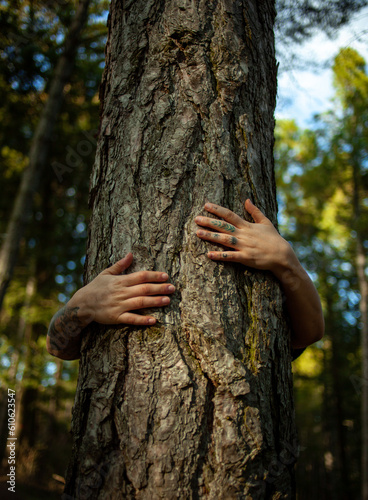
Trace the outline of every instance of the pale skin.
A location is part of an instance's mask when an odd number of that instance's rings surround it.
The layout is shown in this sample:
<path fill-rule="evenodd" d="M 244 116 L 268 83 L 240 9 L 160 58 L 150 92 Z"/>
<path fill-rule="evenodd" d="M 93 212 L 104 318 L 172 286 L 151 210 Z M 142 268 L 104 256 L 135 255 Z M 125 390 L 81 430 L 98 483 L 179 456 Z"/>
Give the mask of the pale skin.
<path fill-rule="evenodd" d="M 209 203 L 205 204 L 205 209 L 223 220 L 199 216 L 194 221 L 202 228 L 197 231 L 198 238 L 230 248 L 232 250 L 214 251 L 208 252 L 208 257 L 214 261 L 237 262 L 249 267 L 272 272 L 280 282 L 284 293 L 292 327 L 291 346 L 295 349 L 303 348 L 321 339 L 324 331 L 324 321 L 319 296 L 310 278 L 299 262 L 289 243 L 281 237 L 273 225 L 251 201 L 247 200 L 244 206 L 255 222 L 249 223 L 228 209 Z M 142 271 L 126 275 L 120 274 L 128 269 L 134 259 L 130 252 L 126 257 L 102 272 L 90 283 L 76 292 L 66 305 L 53 316 L 47 336 L 47 349 L 49 353 L 62 359 L 76 359 L 80 357 L 81 332 L 93 321 L 103 324 L 127 324 L 141 326 L 153 326 L 157 320 L 153 317 L 135 313 L 138 309 L 164 307 L 170 303 L 169 295 L 175 292 L 175 287 L 167 282 L 168 276 L 165 272 Z"/>
<path fill-rule="evenodd" d="M 130 267 L 133 260 L 132 252 L 124 258 L 102 272 L 86 286 L 77 291 L 65 306 L 55 314 L 51 321 L 47 336 L 47 349 L 49 353 L 62 359 L 76 359 L 80 357 L 80 344 L 82 330 L 93 321 L 102 324 L 125 324 L 141 326 L 153 326 L 157 320 L 152 316 L 147 316 L 134 312 L 140 309 L 162 307 L 170 303 L 169 295 L 175 292 L 175 287 L 167 281 L 169 276 L 164 272 L 141 271 L 126 275 L 120 274 Z"/>
<path fill-rule="evenodd" d="M 301 349 L 321 339 L 324 332 L 324 321 L 320 299 L 317 291 L 308 275 L 301 265 L 289 243 L 281 236 L 268 218 L 248 199 L 245 203 L 245 208 L 252 217 L 255 223 L 248 222 L 226 208 L 210 203 L 206 203 L 205 210 L 223 219 L 223 220 L 200 216 L 195 218 L 195 222 L 201 227 L 196 234 L 201 239 L 230 248 L 232 250 L 210 251 L 207 255 L 212 261 L 236 262 L 255 269 L 271 271 L 279 281 L 285 296 L 287 310 L 290 317 L 292 333 L 291 340 L 291 346 L 295 349 Z"/>

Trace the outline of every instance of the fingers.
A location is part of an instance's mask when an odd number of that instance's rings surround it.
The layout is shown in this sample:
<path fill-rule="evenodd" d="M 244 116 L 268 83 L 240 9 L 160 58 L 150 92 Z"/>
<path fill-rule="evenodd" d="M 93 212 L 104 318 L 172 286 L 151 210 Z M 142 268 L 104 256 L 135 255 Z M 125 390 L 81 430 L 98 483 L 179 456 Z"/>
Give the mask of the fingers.
<path fill-rule="evenodd" d="M 170 297 L 154 296 L 139 296 L 133 298 L 127 299 L 124 304 L 124 308 L 128 311 L 132 311 L 133 310 L 149 308 L 162 307 L 166 306 L 170 304 Z"/>
<path fill-rule="evenodd" d="M 255 223 L 259 223 L 270 222 L 268 218 L 264 215 L 262 211 L 255 206 L 251 201 L 250 199 L 247 199 L 245 203 L 245 207 L 248 212 L 252 217 Z"/>
<path fill-rule="evenodd" d="M 149 284 L 144 284 L 132 286 L 128 287 L 125 291 L 131 298 L 135 297 L 142 296 L 163 295 L 175 293 L 175 287 L 170 284 L 157 284 L 147 283 Z"/>
<path fill-rule="evenodd" d="M 247 227 L 248 223 L 239 216 L 230 210 L 220 206 L 210 203 L 206 203 L 204 207 L 207 211 L 218 216 L 222 218 L 229 223 L 239 228 L 243 227 Z"/>
<path fill-rule="evenodd" d="M 230 235 L 207 231 L 202 230 L 198 230 L 196 234 L 197 234 L 197 236 L 204 240 L 219 244 L 233 248 L 236 248 L 239 242 L 237 237 Z"/>
<path fill-rule="evenodd" d="M 237 229 L 235 226 L 225 221 L 221 221 L 221 220 L 204 217 L 199 216 L 195 218 L 195 222 L 199 225 L 213 229 L 221 232 L 236 233 Z"/>
<path fill-rule="evenodd" d="M 221 252 L 210 252 L 206 255 L 212 260 L 218 261 L 237 262 L 241 262 L 242 258 L 241 259 L 241 254 L 240 252 L 232 251 L 225 251 Z"/>
<path fill-rule="evenodd" d="M 166 306 L 170 304 L 170 298 L 166 296 L 149 296 L 152 293 L 173 293 L 176 288 L 172 285 L 139 285 L 141 286 L 130 287 L 136 294 L 143 293 L 147 294 L 147 296 L 142 295 L 138 295 L 126 300 L 123 305 L 128 311 L 120 315 L 118 319 L 120 323 L 128 324 L 141 325 L 145 326 L 156 324 L 156 319 L 150 316 L 137 315 L 129 311 L 140 309 L 162 307 Z"/>
<path fill-rule="evenodd" d="M 110 267 L 104 270 L 101 274 L 119 275 L 120 274 L 128 268 L 131 264 L 133 260 L 133 256 L 131 252 L 129 252 L 124 258 L 120 260 Z"/>
<path fill-rule="evenodd" d="M 150 326 L 155 324 L 156 323 L 156 319 L 150 316 L 139 315 L 133 313 L 127 312 L 120 315 L 119 319 L 119 323 L 136 325 L 139 326 Z"/>
<path fill-rule="evenodd" d="M 124 286 L 132 286 L 144 283 L 151 283 L 167 281 L 168 277 L 166 273 L 151 271 L 140 271 L 124 276 Z"/>

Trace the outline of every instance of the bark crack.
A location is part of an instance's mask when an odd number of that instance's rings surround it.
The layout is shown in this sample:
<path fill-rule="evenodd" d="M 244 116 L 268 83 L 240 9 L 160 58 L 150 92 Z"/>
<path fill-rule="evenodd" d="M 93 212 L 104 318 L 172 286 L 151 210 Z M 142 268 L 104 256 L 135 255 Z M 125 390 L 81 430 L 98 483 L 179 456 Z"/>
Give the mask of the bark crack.
<path fill-rule="evenodd" d="M 199 490 L 201 486 L 208 492 L 209 488 L 206 484 L 200 484 L 200 479 L 204 479 L 204 482 L 207 477 L 203 478 L 204 466 L 207 465 L 212 470 L 210 463 L 210 454 L 214 421 L 214 399 L 216 391 L 216 387 L 206 373 L 203 373 L 207 381 L 206 397 L 201 425 L 201 437 L 198 450 L 200 457 L 199 456 L 197 467 L 191 482 L 191 486 L 194 500 L 198 500 L 202 497 L 199 494 Z"/>

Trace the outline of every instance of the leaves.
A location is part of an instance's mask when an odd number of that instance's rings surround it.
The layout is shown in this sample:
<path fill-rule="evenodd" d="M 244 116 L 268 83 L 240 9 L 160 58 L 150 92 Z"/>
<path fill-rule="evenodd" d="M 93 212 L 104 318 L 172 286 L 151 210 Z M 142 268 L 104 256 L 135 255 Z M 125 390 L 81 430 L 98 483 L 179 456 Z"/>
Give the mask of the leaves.
<path fill-rule="evenodd" d="M 338 478 L 344 470 L 346 481 L 338 486 L 347 496 L 356 495 L 360 485 L 354 481 L 349 491 L 349 462 L 359 468 L 360 445 L 353 434 L 343 439 L 341 429 L 346 421 L 355 430 L 359 425 L 360 392 L 354 389 L 361 372 L 358 362 L 360 358 L 360 289 L 355 265 L 358 239 L 368 249 L 368 192 L 365 180 L 367 165 L 367 103 L 368 81 L 363 58 L 353 49 L 342 49 L 336 57 L 333 68 L 336 93 L 334 109 L 316 118 L 314 130 L 300 130 L 294 121 L 279 122 L 276 129 L 276 162 L 282 212 L 282 226 L 294 245 L 299 257 L 316 281 L 324 308 L 326 324 L 326 337 L 320 345 L 315 346 L 295 364 L 297 394 L 300 401 L 298 405 L 299 425 L 305 430 L 307 449 L 301 461 L 304 475 L 298 479 L 308 492 L 308 478 L 304 473 L 310 463 L 317 463 L 323 455 L 330 454 L 333 462 L 325 472 L 332 471 Z M 324 420 L 325 432 L 320 425 L 314 428 L 307 414 L 309 410 L 315 419 Z M 325 398 L 329 398 L 329 412 L 324 411 Z"/>

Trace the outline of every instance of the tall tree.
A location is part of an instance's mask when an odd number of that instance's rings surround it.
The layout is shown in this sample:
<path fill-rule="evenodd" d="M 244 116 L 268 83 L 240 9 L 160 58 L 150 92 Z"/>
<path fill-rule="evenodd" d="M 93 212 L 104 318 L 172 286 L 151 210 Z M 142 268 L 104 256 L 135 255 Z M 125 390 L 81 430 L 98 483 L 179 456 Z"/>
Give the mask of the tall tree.
<path fill-rule="evenodd" d="M 12 277 L 19 249 L 20 242 L 23 235 L 26 223 L 31 213 L 33 198 L 46 165 L 53 131 L 56 122 L 62 105 L 64 88 L 70 77 L 74 66 L 76 51 L 80 41 L 81 33 L 87 19 L 90 0 L 81 0 L 79 4 L 69 31 L 65 38 L 63 51 L 54 72 L 53 78 L 50 84 L 49 95 L 33 137 L 29 155 L 29 163 L 23 174 L 22 178 L 9 220 L 5 237 L 0 250 L 0 310 L 8 286 Z"/>
<path fill-rule="evenodd" d="M 92 212 L 85 278 L 87 282 L 130 250 L 135 255 L 134 271 L 147 268 L 167 271 L 178 292 L 165 312 L 157 312 L 158 326 L 145 328 L 92 326 L 85 332 L 81 355 L 80 373 L 73 419 L 74 448 L 64 497 L 163 498 L 191 497 L 216 498 L 272 498 L 293 496 L 293 464 L 297 451 L 292 398 L 288 333 L 279 285 L 269 273 L 245 271 L 228 263 L 217 265 L 206 259 L 204 243 L 196 240 L 193 220 L 207 201 L 216 201 L 242 215 L 244 200 L 250 196 L 275 224 L 276 206 L 272 153 L 276 80 L 273 27 L 274 1 L 206 2 L 142 0 L 125 2 L 111 1 L 106 67 L 101 88 L 102 112 L 100 134 L 90 193 Z"/>
<path fill-rule="evenodd" d="M 83 269 L 80 259 L 85 253 L 86 239 L 85 220 L 87 216 L 88 179 L 95 152 L 95 132 L 98 127 L 98 89 L 101 79 L 107 30 L 103 15 L 103 2 L 91 4 L 89 20 L 84 30 L 71 77 L 63 92 L 63 104 L 52 135 L 52 147 L 33 204 L 22 241 L 13 279 L 6 296 L 0 322 L 0 393 L 6 393 L 6 387 L 17 388 L 17 410 L 21 410 L 21 403 L 30 403 L 33 409 L 35 426 L 27 425 L 28 436 L 32 435 L 36 446 L 31 451 L 32 460 L 26 456 L 27 448 L 18 438 L 19 481 L 26 482 L 36 477 L 44 484 L 48 484 L 53 471 L 63 476 L 70 451 L 70 439 L 65 439 L 76 381 L 77 368 L 63 363 L 63 385 L 69 376 L 67 390 L 57 394 L 58 381 L 52 370 L 57 367 L 47 354 L 44 342 L 49 319 L 62 299 L 81 285 Z M 35 128 L 47 98 L 54 69 L 62 51 L 65 38 L 75 13 L 76 1 L 49 2 L 41 0 L 20 2 L 2 2 L 0 8 L 1 92 L 0 165 L 3 193 L 0 204 L 0 233 L 4 236 L 7 219 L 20 182 L 22 170 L 27 165 L 32 132 Z M 26 293 L 28 280 L 35 278 L 35 293 L 28 308 Z M 51 438 L 60 442 L 57 453 L 38 451 L 46 448 Z M 46 419 L 45 406 L 56 397 L 61 407 L 53 413 L 51 406 Z M 19 342 L 17 333 L 24 322 L 27 342 Z M 57 426 L 53 429 L 43 422 L 53 422 L 57 417 Z M 32 399 L 20 397 L 32 388 Z M 61 410 L 65 402 L 70 411 Z M 27 416 L 28 408 L 19 413 Z M 52 168 L 54 163 L 58 165 L 57 172 Z M 32 357 L 27 359 L 27 347 Z M 19 353 L 18 363 L 14 361 Z"/>
<path fill-rule="evenodd" d="M 357 52 L 351 49 L 346 49 L 341 51 L 335 59 L 334 69 L 335 83 L 342 107 L 341 132 L 336 134 L 334 144 L 335 157 L 340 160 L 343 167 L 350 179 L 351 187 L 352 217 L 352 226 L 355 232 L 355 266 L 358 280 L 360 296 L 362 368 L 362 413 L 361 417 L 362 427 L 362 496 L 364 500 L 368 499 L 368 282 L 366 274 L 366 254 L 364 247 L 367 237 L 367 214 L 362 202 L 367 191 L 362 182 L 362 178 L 366 172 L 367 142 L 368 137 L 367 124 L 368 76 L 365 70 L 365 61 Z"/>
<path fill-rule="evenodd" d="M 340 381 L 342 364 L 337 346 L 346 344 L 346 318 L 348 313 L 343 282 L 347 283 L 346 276 L 341 276 L 341 268 L 356 270 L 350 273 L 350 288 L 359 294 L 359 308 L 356 329 L 360 328 L 361 342 L 361 374 L 359 388 L 361 399 L 361 460 L 362 498 L 366 499 L 368 495 L 368 323 L 367 311 L 368 301 L 367 265 L 365 249 L 368 245 L 367 176 L 367 141 L 368 137 L 367 120 L 368 76 L 365 69 L 365 61 L 355 50 L 347 48 L 340 51 L 335 59 L 333 67 L 334 83 L 336 88 L 335 109 L 318 118 L 318 130 L 301 132 L 287 125 L 279 128 L 282 135 L 289 127 L 288 139 L 278 151 L 279 165 L 288 163 L 287 176 L 292 187 L 286 197 L 287 212 L 294 218 L 300 239 L 305 238 L 307 247 L 314 240 L 315 251 L 331 257 L 331 264 L 317 270 L 320 282 L 324 283 L 324 299 L 326 306 L 326 333 L 331 336 L 331 360 L 329 364 L 333 379 L 333 391 L 338 416 L 336 430 L 340 449 L 335 456 L 335 463 L 345 470 L 346 452 L 342 430 L 342 390 Z M 341 492 L 347 486 L 347 480 L 336 488 Z M 325 276 L 326 269 L 330 269 L 329 275 L 335 270 L 336 277 Z M 337 285 L 331 286 L 330 279 L 335 279 Z M 351 318 L 348 327 L 351 332 Z"/>

